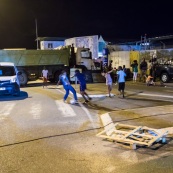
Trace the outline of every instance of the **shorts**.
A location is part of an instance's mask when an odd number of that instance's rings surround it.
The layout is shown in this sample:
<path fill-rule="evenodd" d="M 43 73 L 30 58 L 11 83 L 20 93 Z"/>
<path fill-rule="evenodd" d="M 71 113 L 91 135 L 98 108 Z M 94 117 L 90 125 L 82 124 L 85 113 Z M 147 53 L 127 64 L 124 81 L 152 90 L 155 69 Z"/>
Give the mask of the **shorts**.
<path fill-rule="evenodd" d="M 86 84 L 80 84 L 80 91 L 85 91 L 86 89 Z"/>
<path fill-rule="evenodd" d="M 125 89 L 125 82 L 120 82 L 119 85 L 118 90 L 121 91 Z"/>
<path fill-rule="evenodd" d="M 45 77 L 43 77 L 43 82 L 47 82 L 47 78 Z"/>
<path fill-rule="evenodd" d="M 112 85 L 112 82 L 106 82 L 106 85 Z"/>

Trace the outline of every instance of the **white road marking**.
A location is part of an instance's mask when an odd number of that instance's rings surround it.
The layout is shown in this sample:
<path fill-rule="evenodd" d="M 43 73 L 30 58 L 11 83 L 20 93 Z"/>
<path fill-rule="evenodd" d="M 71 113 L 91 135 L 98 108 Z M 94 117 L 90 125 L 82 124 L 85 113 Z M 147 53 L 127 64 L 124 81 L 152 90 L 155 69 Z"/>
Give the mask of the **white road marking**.
<path fill-rule="evenodd" d="M 120 157 L 127 162 L 131 163 L 129 164 L 133 163 L 134 164 L 138 162 L 138 158 L 136 152 L 133 151 L 135 150 L 128 150 L 130 151 L 121 152 L 123 153 L 119 154 Z"/>
<path fill-rule="evenodd" d="M 164 128 L 158 129 L 159 132 L 163 132 L 168 131 L 168 135 L 173 135 L 173 127 L 166 127 L 168 128 Z"/>
<path fill-rule="evenodd" d="M 42 108 L 41 105 L 41 101 L 40 103 L 36 102 L 32 102 L 30 111 L 29 112 L 32 116 L 33 114 L 33 119 L 40 119 L 41 117 L 41 112 Z"/>
<path fill-rule="evenodd" d="M 61 111 L 65 118 L 66 117 L 72 117 L 76 116 L 76 114 L 69 104 L 65 103 L 62 101 L 60 101 L 56 100 L 56 105 L 58 106 L 58 110 Z"/>
<path fill-rule="evenodd" d="M 169 156 L 173 154 L 171 152 L 167 152 L 156 155 L 149 157 L 145 157 L 147 158 L 143 157 L 142 159 L 139 159 L 135 151 L 133 150 L 129 150 L 131 151 L 127 151 L 120 153 L 122 154 L 117 155 L 120 157 L 125 161 L 123 162 L 129 163 L 131 165 L 138 163 L 149 162 L 149 161 L 158 159 L 165 156 Z"/>
<path fill-rule="evenodd" d="M 80 103 L 79 104 L 80 106 L 86 114 L 92 124 L 92 127 L 95 128 L 96 127 L 94 123 L 93 124 L 93 119 L 89 111 Z M 58 89 L 56 90 L 64 94 L 65 92 L 64 90 L 64 92 Z M 72 95 L 68 95 L 72 98 L 74 97 Z M 78 92 L 77 94 L 77 98 L 79 96 Z M 64 109 L 64 108 L 63 107 L 63 109 Z"/>
<path fill-rule="evenodd" d="M 147 96 L 158 97 L 162 97 L 169 98 L 173 98 L 173 96 L 163 95 L 152 94 L 142 93 L 137 94 L 140 95 Z"/>
<path fill-rule="evenodd" d="M 5 103 L 1 103 L 2 109 L 1 107 L 0 114 L 0 120 L 1 120 L 5 119 L 9 114 L 10 116 L 11 111 L 15 105 L 17 103 L 9 103 L 3 102 Z"/>

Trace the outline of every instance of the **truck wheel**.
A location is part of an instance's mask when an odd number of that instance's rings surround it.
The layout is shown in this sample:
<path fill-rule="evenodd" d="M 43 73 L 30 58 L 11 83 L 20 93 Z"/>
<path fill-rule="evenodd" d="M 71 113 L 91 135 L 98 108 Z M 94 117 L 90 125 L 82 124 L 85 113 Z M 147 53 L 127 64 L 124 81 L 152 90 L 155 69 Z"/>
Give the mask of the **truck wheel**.
<path fill-rule="evenodd" d="M 169 77 L 167 73 L 162 73 L 161 76 L 161 81 L 164 83 L 170 82 L 168 81 L 170 80 Z"/>
<path fill-rule="evenodd" d="M 27 84 L 28 80 L 27 74 L 24 72 L 23 71 L 21 75 L 19 75 L 20 86 L 21 85 L 25 86 Z"/>

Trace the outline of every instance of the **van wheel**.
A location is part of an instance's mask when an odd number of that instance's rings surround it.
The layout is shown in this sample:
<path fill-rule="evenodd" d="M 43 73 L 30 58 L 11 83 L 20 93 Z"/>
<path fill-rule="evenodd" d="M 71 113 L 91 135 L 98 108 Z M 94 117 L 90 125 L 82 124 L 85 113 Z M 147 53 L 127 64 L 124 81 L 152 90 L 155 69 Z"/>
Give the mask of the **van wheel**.
<path fill-rule="evenodd" d="M 19 75 L 20 86 L 21 85 L 25 86 L 27 84 L 28 80 L 27 74 L 26 73 L 22 71 L 22 73 L 23 74 Z"/>

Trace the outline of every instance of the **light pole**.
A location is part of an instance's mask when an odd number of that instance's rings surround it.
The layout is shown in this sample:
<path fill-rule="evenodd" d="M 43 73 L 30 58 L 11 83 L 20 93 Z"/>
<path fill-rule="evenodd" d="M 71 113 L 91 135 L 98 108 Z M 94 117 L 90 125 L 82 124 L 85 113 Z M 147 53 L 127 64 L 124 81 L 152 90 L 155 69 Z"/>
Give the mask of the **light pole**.
<path fill-rule="evenodd" d="M 37 23 L 37 19 L 35 19 L 36 31 L 36 36 L 37 46 L 37 50 L 39 50 L 38 39 L 38 32 Z"/>

